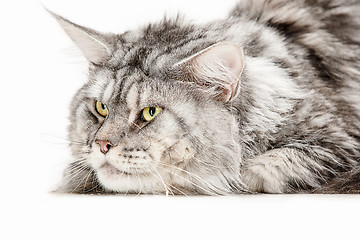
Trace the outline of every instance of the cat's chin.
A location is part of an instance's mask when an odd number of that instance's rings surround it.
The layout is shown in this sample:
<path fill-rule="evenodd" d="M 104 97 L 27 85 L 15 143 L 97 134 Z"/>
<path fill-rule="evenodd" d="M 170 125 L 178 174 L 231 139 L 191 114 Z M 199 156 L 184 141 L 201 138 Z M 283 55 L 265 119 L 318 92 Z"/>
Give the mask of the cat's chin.
<path fill-rule="evenodd" d="M 98 180 L 101 184 L 106 190 L 121 193 L 137 194 L 140 193 L 160 193 L 165 191 L 163 186 L 159 180 L 150 174 L 132 173 L 120 170 L 109 164 L 104 163 L 96 172 Z"/>
<path fill-rule="evenodd" d="M 106 172 L 106 174 L 110 177 L 128 177 L 134 175 L 134 174 L 129 172 L 120 170 L 115 167 L 107 162 L 105 162 L 100 168 L 100 170 Z"/>

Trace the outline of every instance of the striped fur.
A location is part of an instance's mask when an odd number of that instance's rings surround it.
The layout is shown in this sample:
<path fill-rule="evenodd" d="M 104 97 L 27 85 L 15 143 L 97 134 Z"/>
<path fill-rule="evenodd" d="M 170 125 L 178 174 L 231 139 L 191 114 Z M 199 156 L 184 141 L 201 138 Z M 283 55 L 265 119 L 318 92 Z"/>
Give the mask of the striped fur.
<path fill-rule="evenodd" d="M 249 192 L 284 193 L 308 192 L 327 193 L 357 192 L 359 188 L 360 138 L 360 6 L 359 0 L 293 0 L 242 0 L 228 18 L 201 25 L 191 25 L 181 19 L 167 20 L 149 25 L 139 30 L 118 34 L 103 34 L 87 28 L 81 27 L 55 15 L 59 22 L 89 60 L 89 80 L 76 94 L 72 103 L 73 112 L 69 131 L 74 161 L 66 171 L 61 191 L 72 192 L 171 194 L 229 194 Z M 230 43 L 240 48 L 244 55 L 232 58 L 244 62 L 238 76 L 231 75 L 233 65 L 225 64 L 230 53 L 217 57 L 216 63 L 206 49 L 218 48 L 223 43 Z M 163 110 L 153 121 L 146 123 L 139 120 L 141 110 L 150 106 L 160 106 Z M 96 113 L 94 106 L 96 99 L 108 105 L 109 115 L 105 119 Z M 113 146 L 106 155 L 100 152 L 96 139 L 108 140 Z M 198 59 L 195 66 L 189 59 Z M 227 83 L 237 84 L 227 88 Z"/>

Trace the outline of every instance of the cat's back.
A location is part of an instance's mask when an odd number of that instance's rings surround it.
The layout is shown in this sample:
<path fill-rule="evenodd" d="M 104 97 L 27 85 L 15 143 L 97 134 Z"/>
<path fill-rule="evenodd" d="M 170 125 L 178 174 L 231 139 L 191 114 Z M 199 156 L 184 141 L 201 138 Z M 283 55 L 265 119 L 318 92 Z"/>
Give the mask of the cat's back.
<path fill-rule="evenodd" d="M 276 31 L 281 35 L 286 38 L 286 42 L 289 48 L 293 48 L 300 47 L 306 50 L 303 57 L 310 61 L 316 70 L 321 72 L 321 76 L 323 80 L 344 86 L 344 79 L 360 81 L 360 74 L 359 70 L 360 64 L 360 0 L 295 0 L 291 1 L 281 0 L 242 0 L 236 7 L 231 15 L 234 17 L 249 19 L 264 25 Z"/>
<path fill-rule="evenodd" d="M 246 19 L 260 24 L 275 31 L 283 38 L 290 55 L 296 58 L 295 64 L 291 68 L 296 69 L 299 77 L 295 78 L 303 87 L 316 90 L 337 106 L 340 116 L 350 111 L 359 119 L 360 113 L 360 100 L 359 96 L 360 86 L 360 0 L 295 0 L 291 1 L 281 0 L 244 0 L 239 2 L 231 14 L 232 18 Z"/>
<path fill-rule="evenodd" d="M 287 37 L 296 39 L 301 42 L 301 36 L 311 33 L 320 31 L 327 32 L 340 40 L 346 44 L 350 44 L 359 45 L 360 41 L 360 0 L 293 0 L 289 1 L 285 0 L 241 0 L 231 13 L 231 16 L 239 17 L 243 17 L 265 24 L 276 29 Z"/>

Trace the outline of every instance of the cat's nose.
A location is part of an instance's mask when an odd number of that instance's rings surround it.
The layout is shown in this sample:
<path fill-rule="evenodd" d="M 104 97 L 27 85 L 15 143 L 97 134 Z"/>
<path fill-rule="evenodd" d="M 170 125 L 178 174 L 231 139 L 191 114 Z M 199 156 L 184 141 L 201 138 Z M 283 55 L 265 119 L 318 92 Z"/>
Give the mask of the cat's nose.
<path fill-rule="evenodd" d="M 100 151 L 104 154 L 106 154 L 110 149 L 113 146 L 109 141 L 105 140 L 101 140 L 97 139 L 95 142 L 100 145 Z"/>

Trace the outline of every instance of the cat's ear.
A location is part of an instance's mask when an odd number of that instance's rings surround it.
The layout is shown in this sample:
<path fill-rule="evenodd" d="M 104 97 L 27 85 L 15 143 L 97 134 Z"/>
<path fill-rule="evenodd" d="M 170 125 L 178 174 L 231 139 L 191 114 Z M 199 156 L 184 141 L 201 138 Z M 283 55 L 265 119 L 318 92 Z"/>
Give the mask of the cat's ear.
<path fill-rule="evenodd" d="M 227 102 L 232 100 L 239 93 L 240 87 L 240 78 L 244 68 L 244 56 L 242 48 L 238 45 L 230 42 L 222 42 L 213 45 L 175 64 L 175 69 L 177 70 L 177 74 L 181 74 L 183 79 L 197 83 L 201 87 L 214 96 L 217 100 Z"/>
<path fill-rule="evenodd" d="M 72 22 L 48 10 L 48 11 L 57 21 L 67 34 L 73 41 L 81 51 L 88 60 L 89 61 L 96 65 L 100 65 L 109 59 L 113 50 L 113 46 L 109 40 L 110 36 L 85 27 L 83 27 Z"/>

